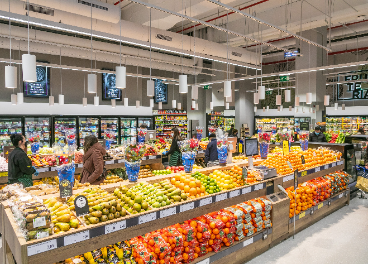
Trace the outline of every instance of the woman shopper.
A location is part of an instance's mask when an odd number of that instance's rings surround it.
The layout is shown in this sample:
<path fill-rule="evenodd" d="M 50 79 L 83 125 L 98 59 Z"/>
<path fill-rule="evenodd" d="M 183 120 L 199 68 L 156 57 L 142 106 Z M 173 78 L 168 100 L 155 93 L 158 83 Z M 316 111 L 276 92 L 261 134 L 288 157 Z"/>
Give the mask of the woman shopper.
<path fill-rule="evenodd" d="M 217 135 L 213 133 L 209 135 L 209 141 L 210 141 L 205 152 L 205 158 L 204 162 L 207 164 L 209 161 L 213 161 L 211 162 L 218 160 L 217 142 L 216 136 Z"/>
<path fill-rule="evenodd" d="M 32 175 L 33 174 L 37 177 L 39 173 L 36 168 L 32 165 L 32 161 L 28 157 L 25 151 L 26 151 L 25 143 L 26 143 L 25 137 L 21 134 L 14 134 L 10 136 L 10 138 L 12 143 L 15 148 L 8 156 L 8 183 L 11 184 L 16 183 L 20 183 L 25 187 L 33 186 Z"/>
<path fill-rule="evenodd" d="M 170 155 L 169 166 L 176 166 L 180 165 L 181 154 L 180 149 L 178 143 L 178 141 L 181 141 L 180 133 L 178 129 L 179 128 L 173 128 L 172 131 L 171 136 L 172 134 L 172 141 L 171 145 L 170 150 L 163 153 L 165 155 Z"/>
<path fill-rule="evenodd" d="M 81 183 L 85 183 L 89 182 L 91 184 L 95 185 L 99 184 L 103 182 L 105 177 L 103 156 L 107 153 L 105 149 L 99 142 L 98 144 L 98 140 L 95 136 L 92 135 L 85 137 L 84 146 L 83 169 L 81 179 Z"/>

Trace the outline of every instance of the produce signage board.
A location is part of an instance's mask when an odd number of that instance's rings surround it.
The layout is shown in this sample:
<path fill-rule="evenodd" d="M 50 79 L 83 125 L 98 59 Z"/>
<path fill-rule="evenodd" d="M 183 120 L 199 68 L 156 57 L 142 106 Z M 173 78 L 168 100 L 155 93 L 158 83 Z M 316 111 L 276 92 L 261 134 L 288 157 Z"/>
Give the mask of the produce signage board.
<path fill-rule="evenodd" d="M 111 73 L 103 73 L 102 76 L 102 100 L 108 100 L 115 99 L 120 101 L 122 100 L 122 96 L 121 89 L 117 89 L 116 86 L 116 75 Z"/>
<path fill-rule="evenodd" d="M 164 83 L 163 82 L 162 80 L 158 79 L 157 78 L 154 82 L 154 93 L 155 103 L 157 103 L 161 102 L 166 104 L 168 101 L 168 85 Z"/>
<path fill-rule="evenodd" d="M 37 78 L 37 82 L 24 82 L 23 84 L 23 88 L 24 96 L 27 97 L 49 97 L 50 93 L 50 69 L 49 67 L 37 66 L 36 69 Z"/>
<path fill-rule="evenodd" d="M 309 131 L 309 122 L 300 122 L 300 130 Z"/>

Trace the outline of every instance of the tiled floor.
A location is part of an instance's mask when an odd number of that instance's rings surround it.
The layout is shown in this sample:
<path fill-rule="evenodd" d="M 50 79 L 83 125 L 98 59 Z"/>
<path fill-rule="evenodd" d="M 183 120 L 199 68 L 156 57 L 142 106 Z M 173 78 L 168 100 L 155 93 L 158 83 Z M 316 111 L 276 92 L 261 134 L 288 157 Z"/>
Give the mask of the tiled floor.
<path fill-rule="evenodd" d="M 368 241 L 368 200 L 355 198 L 350 201 L 350 205 L 342 208 L 295 235 L 295 239 L 289 238 L 261 255 L 246 263 L 248 264 L 338 264 L 368 264 L 368 251 L 367 247 Z"/>

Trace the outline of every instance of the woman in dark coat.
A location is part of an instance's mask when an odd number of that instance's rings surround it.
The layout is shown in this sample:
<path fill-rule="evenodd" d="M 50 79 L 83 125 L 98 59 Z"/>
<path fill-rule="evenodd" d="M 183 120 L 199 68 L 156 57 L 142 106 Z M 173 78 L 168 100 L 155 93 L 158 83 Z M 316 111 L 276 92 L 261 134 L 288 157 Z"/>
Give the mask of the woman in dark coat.
<path fill-rule="evenodd" d="M 181 154 L 180 149 L 178 143 L 178 141 L 181 141 L 180 133 L 178 129 L 179 128 L 173 128 L 172 131 L 172 143 L 169 151 L 162 153 L 165 155 L 171 155 L 170 157 L 169 166 L 177 166 L 180 164 L 180 160 Z"/>
<path fill-rule="evenodd" d="M 84 146 L 83 169 L 81 179 L 81 183 L 85 183 L 89 182 L 90 184 L 97 185 L 103 182 L 104 178 L 99 178 L 103 172 L 104 167 L 104 163 L 103 156 L 107 153 L 103 146 L 99 143 L 97 138 L 92 135 L 85 137 Z"/>
<path fill-rule="evenodd" d="M 217 143 L 216 135 L 214 134 L 210 134 L 209 137 L 210 142 L 209 143 L 205 152 L 205 158 L 204 162 L 207 163 L 210 161 L 214 161 L 218 160 Z"/>

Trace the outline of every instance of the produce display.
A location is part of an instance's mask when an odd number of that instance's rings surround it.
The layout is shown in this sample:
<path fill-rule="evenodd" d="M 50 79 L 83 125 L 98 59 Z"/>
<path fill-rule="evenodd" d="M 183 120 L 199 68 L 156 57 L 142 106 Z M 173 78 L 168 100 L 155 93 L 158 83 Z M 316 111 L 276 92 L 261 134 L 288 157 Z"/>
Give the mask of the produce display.
<path fill-rule="evenodd" d="M 324 134 L 328 143 L 333 143 L 340 144 L 345 143 L 345 137 L 350 135 L 347 131 L 346 133 L 342 132 L 334 133 L 332 132 L 324 132 Z"/>
<path fill-rule="evenodd" d="M 221 191 L 220 187 L 218 186 L 216 181 L 212 178 L 199 172 L 196 172 L 192 174 L 193 175 L 191 176 L 200 181 L 205 188 L 205 191 L 209 194 L 211 194 L 216 193 Z"/>
<path fill-rule="evenodd" d="M 183 194 L 192 199 L 201 197 L 207 194 L 205 186 L 203 185 L 202 184 L 200 180 L 197 180 L 193 181 L 193 179 L 190 175 L 186 174 L 182 172 L 172 177 L 170 181 L 173 186 L 175 186 L 182 191 Z"/>
<path fill-rule="evenodd" d="M 218 184 L 220 188 L 220 190 L 227 190 L 232 189 L 236 187 L 236 183 L 235 183 L 233 178 L 229 174 L 225 173 L 225 171 L 216 170 L 209 174 L 209 176 L 213 179 L 215 179 Z"/>
<path fill-rule="evenodd" d="M 165 139 L 166 138 L 170 138 L 171 136 L 171 130 L 175 127 L 179 129 L 180 133 L 180 134 L 183 138 L 187 138 L 187 132 L 188 134 L 187 125 L 188 122 L 186 113 L 171 113 L 173 114 L 167 113 L 169 114 L 155 116 L 155 121 L 156 137 Z"/>
<path fill-rule="evenodd" d="M 172 171 L 168 169 L 164 170 L 154 170 L 151 172 L 155 175 L 167 175 L 172 173 Z"/>

